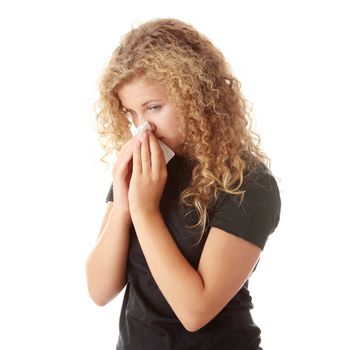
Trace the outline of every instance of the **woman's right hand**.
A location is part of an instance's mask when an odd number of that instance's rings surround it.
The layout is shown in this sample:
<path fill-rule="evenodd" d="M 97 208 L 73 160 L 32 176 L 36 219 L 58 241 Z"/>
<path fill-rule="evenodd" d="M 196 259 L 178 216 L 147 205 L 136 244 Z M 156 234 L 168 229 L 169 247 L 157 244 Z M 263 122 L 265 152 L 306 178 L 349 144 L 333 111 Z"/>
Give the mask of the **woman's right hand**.
<path fill-rule="evenodd" d="M 124 211 L 125 213 L 129 213 L 128 193 L 130 180 L 132 173 L 132 158 L 134 146 L 138 139 L 138 136 L 136 135 L 126 142 L 122 147 L 118 154 L 116 162 L 113 167 L 113 197 L 114 201 L 113 208 Z"/>

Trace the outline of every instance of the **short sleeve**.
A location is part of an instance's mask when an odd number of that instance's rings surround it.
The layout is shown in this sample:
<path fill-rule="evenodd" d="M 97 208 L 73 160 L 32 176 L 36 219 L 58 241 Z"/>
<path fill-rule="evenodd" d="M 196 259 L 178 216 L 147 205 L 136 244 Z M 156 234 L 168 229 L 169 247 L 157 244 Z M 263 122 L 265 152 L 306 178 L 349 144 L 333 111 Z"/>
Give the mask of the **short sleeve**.
<path fill-rule="evenodd" d="M 109 191 L 106 198 L 106 203 L 108 203 L 108 201 L 111 201 L 115 200 L 113 198 L 113 181 L 110 187 Z"/>
<path fill-rule="evenodd" d="M 253 182 L 252 182 L 244 188 L 246 192 L 240 205 L 240 196 L 222 192 L 218 199 L 217 204 L 210 219 L 210 226 L 219 228 L 227 232 L 235 235 L 257 245 L 263 250 L 270 234 L 274 232 L 279 223 L 281 206 L 281 202 L 279 189 L 276 180 L 268 169 L 258 174 Z"/>

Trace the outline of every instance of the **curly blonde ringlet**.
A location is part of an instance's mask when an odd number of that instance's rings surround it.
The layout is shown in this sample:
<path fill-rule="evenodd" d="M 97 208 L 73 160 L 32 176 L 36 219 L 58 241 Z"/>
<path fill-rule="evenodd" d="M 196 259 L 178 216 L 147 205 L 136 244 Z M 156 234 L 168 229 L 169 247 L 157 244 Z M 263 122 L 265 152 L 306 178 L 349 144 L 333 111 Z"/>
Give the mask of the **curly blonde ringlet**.
<path fill-rule="evenodd" d="M 201 232 L 198 244 L 207 228 L 209 211 L 215 203 L 220 191 L 241 197 L 242 202 L 244 195 L 243 185 L 244 177 L 263 163 L 270 168 L 270 160 L 260 147 L 260 136 L 252 130 L 252 121 L 249 102 L 241 94 L 241 84 L 234 76 L 222 53 L 206 37 L 191 26 L 179 20 L 168 18 L 148 21 L 131 30 L 123 37 L 119 45 L 114 51 L 100 78 L 99 87 L 100 96 L 95 105 L 99 140 L 106 153 L 101 161 L 114 150 L 119 151 L 122 146 L 131 136 L 131 123 L 123 109 L 116 91 L 124 84 L 142 75 L 151 81 L 157 81 L 164 85 L 178 116 L 178 124 L 183 136 L 183 154 L 193 164 L 191 183 L 181 192 L 180 199 L 181 204 L 195 210 L 198 215 L 198 222 L 189 228 L 199 227 Z"/>

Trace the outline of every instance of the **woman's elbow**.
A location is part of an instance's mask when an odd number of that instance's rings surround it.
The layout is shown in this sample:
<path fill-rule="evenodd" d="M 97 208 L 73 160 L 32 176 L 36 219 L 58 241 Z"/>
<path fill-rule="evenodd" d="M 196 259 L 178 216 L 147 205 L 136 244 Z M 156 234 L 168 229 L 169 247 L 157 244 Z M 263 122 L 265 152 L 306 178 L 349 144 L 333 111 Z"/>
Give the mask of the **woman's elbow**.
<path fill-rule="evenodd" d="M 88 286 L 88 292 L 90 297 L 97 306 L 104 306 L 110 302 L 112 300 L 120 293 L 124 286 L 122 285 L 117 288 L 109 289 L 107 290 L 103 288 L 99 288 L 90 286 Z"/>
<path fill-rule="evenodd" d="M 103 300 L 99 301 L 101 300 L 92 299 L 96 305 L 101 307 L 106 305 L 108 302 L 106 301 L 101 301 Z"/>
<path fill-rule="evenodd" d="M 198 331 L 200 329 L 206 325 L 206 323 L 194 320 L 190 322 L 184 322 L 183 325 L 185 329 L 189 332 L 193 333 Z"/>
<path fill-rule="evenodd" d="M 196 332 L 208 324 L 211 320 L 215 318 L 218 313 L 217 309 L 215 309 L 206 303 L 202 302 L 197 308 L 193 308 L 190 311 L 188 307 L 182 315 L 180 322 L 181 321 L 184 327 L 187 331 L 192 333 Z"/>
<path fill-rule="evenodd" d="M 201 316 L 197 315 L 192 315 L 189 317 L 187 317 L 181 321 L 184 327 L 187 331 L 192 333 L 196 332 L 207 324 L 211 320 L 206 317 Z"/>
<path fill-rule="evenodd" d="M 90 290 L 89 291 L 89 295 L 92 300 L 97 306 L 101 306 L 101 307 L 106 305 L 111 299 L 110 297 L 109 299 L 102 295 L 97 293 L 95 293 Z"/>

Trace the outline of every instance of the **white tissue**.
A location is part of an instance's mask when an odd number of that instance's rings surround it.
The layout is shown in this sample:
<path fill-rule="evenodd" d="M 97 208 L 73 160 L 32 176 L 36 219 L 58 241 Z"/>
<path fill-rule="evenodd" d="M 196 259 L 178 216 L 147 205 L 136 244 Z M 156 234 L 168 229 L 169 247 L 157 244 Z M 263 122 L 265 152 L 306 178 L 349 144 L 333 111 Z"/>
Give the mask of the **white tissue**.
<path fill-rule="evenodd" d="M 159 140 L 158 141 L 160 146 L 164 154 L 165 160 L 167 164 L 170 160 L 175 154 L 169 147 Z M 146 120 L 142 125 L 137 128 L 136 129 L 136 135 L 141 135 L 147 130 L 152 130 L 151 126 L 150 125 Z"/>

